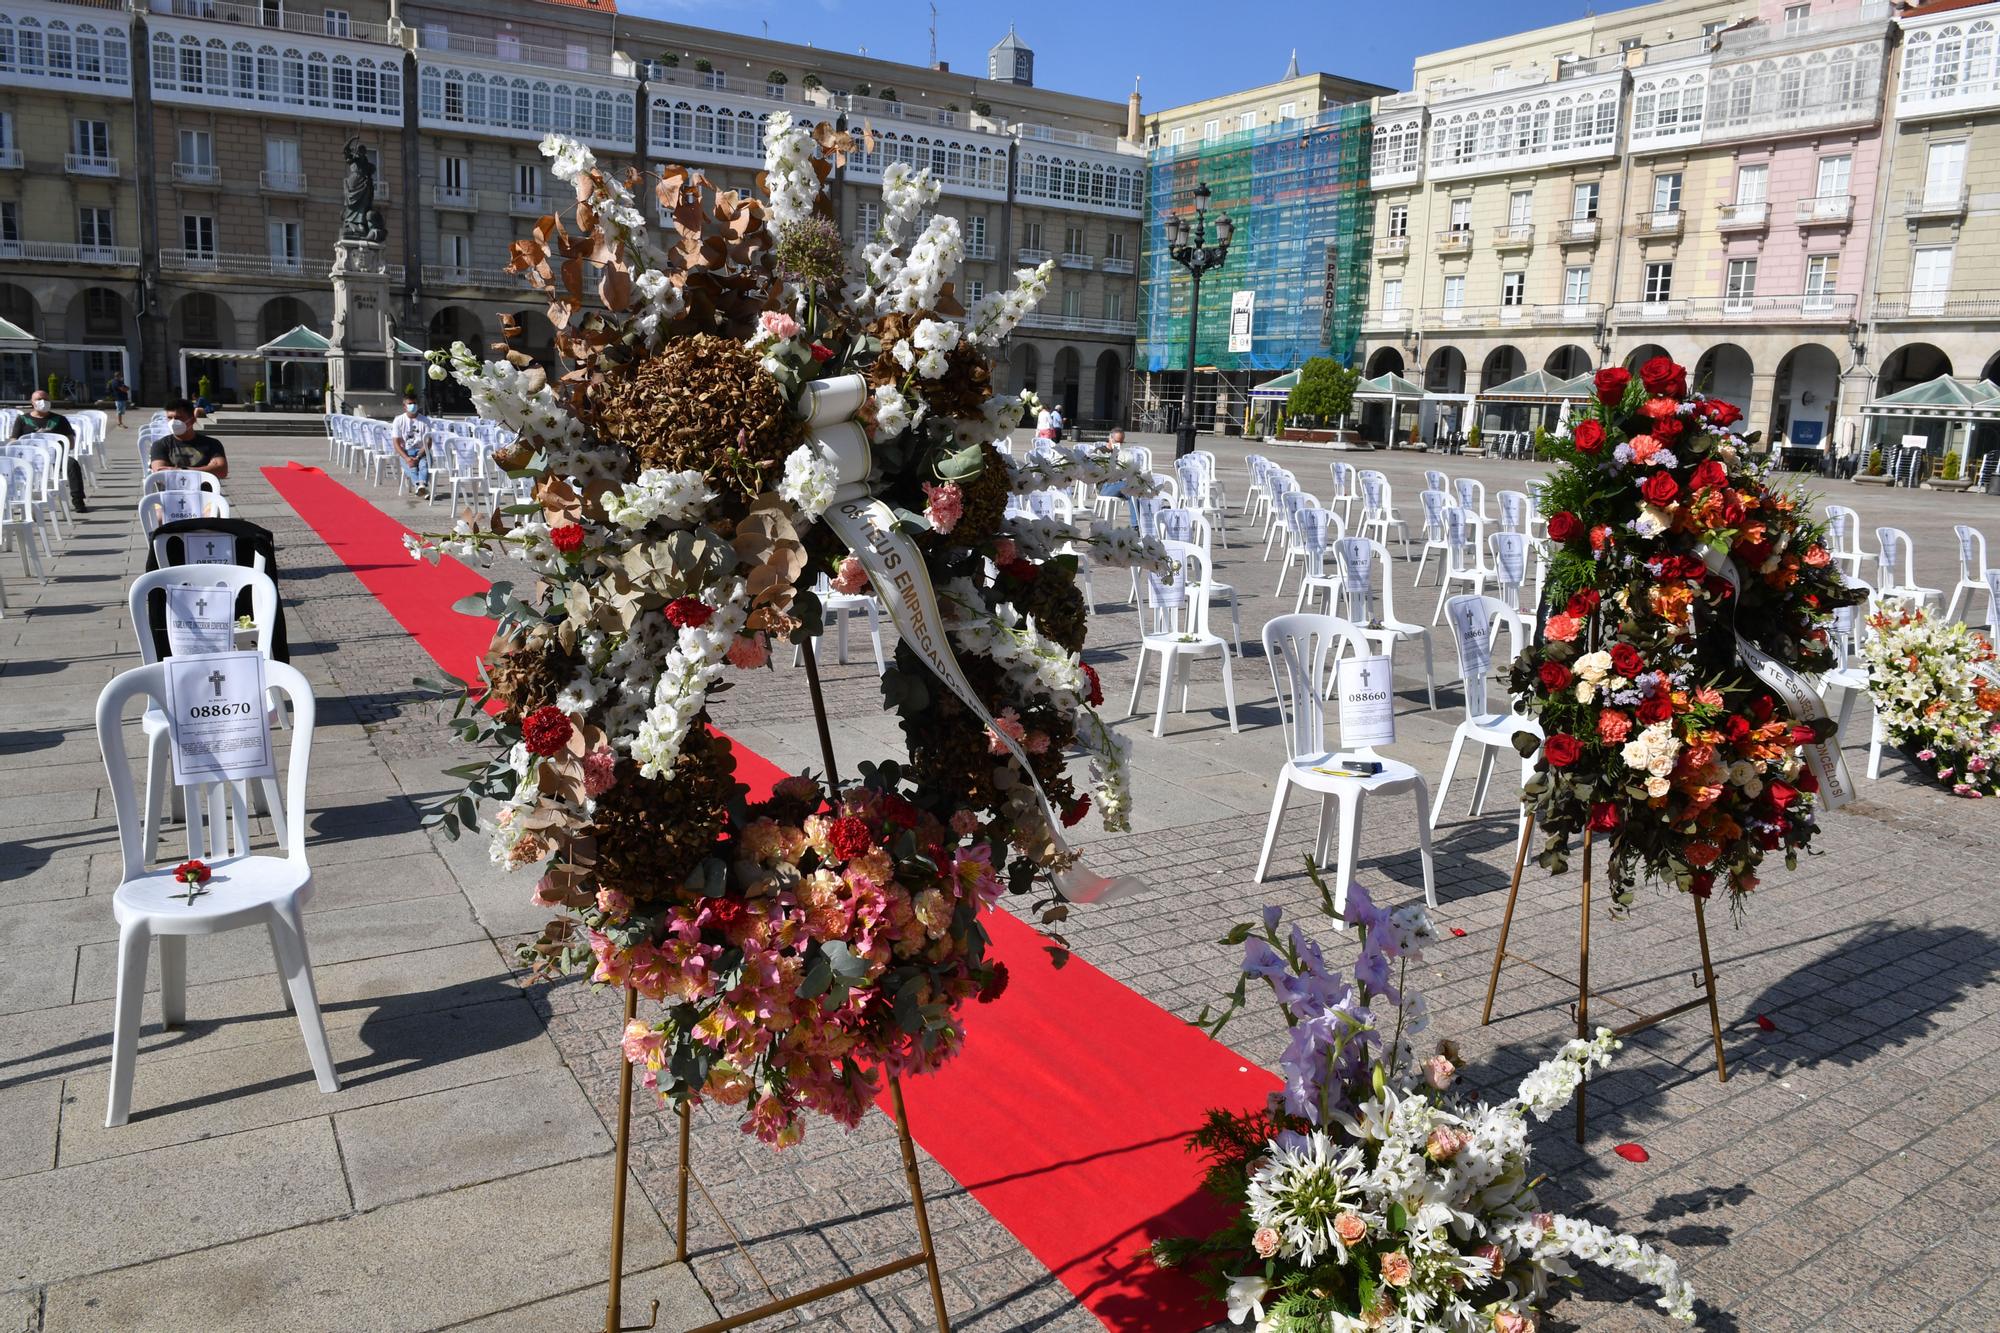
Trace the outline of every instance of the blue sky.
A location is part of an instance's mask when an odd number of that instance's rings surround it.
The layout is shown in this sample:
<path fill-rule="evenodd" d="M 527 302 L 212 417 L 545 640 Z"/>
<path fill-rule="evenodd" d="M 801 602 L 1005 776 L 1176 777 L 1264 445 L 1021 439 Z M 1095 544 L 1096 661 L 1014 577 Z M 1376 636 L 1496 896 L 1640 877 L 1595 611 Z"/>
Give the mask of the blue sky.
<path fill-rule="evenodd" d="M 1302 70 L 1319 69 L 1404 88 L 1416 54 L 1583 16 L 1592 7 L 1582 0 L 1408 0 L 1403 4 L 1364 4 L 1354 0 L 1189 0 L 1004 0 L 999 4 L 938 0 L 938 54 L 957 71 L 984 73 L 985 52 L 1013 22 L 1036 54 L 1037 84 L 1066 91 L 1117 98 L 1130 90 L 1133 74 L 1143 75 L 1142 90 L 1149 108 L 1172 105 L 1278 79 L 1295 45 Z M 921 0 L 620 0 L 620 11 L 756 35 L 831 47 L 916 64 L 929 62 L 930 5 Z M 1599 12 L 1624 6 L 1609 0 L 1594 6 Z"/>

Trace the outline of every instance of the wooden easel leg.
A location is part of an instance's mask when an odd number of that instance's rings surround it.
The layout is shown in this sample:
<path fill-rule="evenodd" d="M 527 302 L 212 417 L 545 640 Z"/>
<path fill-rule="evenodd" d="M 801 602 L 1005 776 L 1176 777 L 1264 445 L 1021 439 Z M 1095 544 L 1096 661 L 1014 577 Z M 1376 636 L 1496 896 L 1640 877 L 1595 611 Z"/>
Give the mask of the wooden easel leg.
<path fill-rule="evenodd" d="M 632 1064 L 619 1051 L 620 1067 L 618 1122 L 617 1130 L 608 1294 L 604 1333 L 626 1333 L 630 1330 L 652 1329 L 657 1321 L 658 1301 L 654 1299 L 647 1324 L 627 1326 L 623 1324 L 621 1307 L 623 1254 L 631 1131 L 631 1109 L 633 1078 Z M 637 991 L 629 985 L 625 989 L 624 1022 L 628 1025 L 636 1018 Z M 624 1029 L 621 1025 L 620 1038 L 622 1043 Z"/>
<path fill-rule="evenodd" d="M 1489 1024 L 1497 988 L 1497 984 L 1505 955 L 1518 893 L 1523 874 L 1525 859 L 1533 834 L 1535 820 L 1532 810 L 1527 816 L 1523 826 L 1489 979 L 1489 986 L 1482 1012 L 1481 1026 Z"/>
<path fill-rule="evenodd" d="M 1695 911 L 1706 995 L 1717 1065 L 1718 1082 L 1726 1082 L 1728 1077 L 1712 964 L 1705 924 L 1705 899 L 1695 897 Z"/>
<path fill-rule="evenodd" d="M 687 1257 L 688 1203 L 688 1188 L 691 1174 L 690 1165 L 691 1107 L 683 1103 L 678 1112 L 679 1128 L 676 1239 L 676 1262 L 685 1264 Z"/>
<path fill-rule="evenodd" d="M 901 1152 L 933 1302 L 938 1333 L 950 1333 L 950 1325 L 941 1284 L 941 1272 L 928 1220 L 926 1203 L 899 1080 L 891 1075 L 889 1083 L 898 1131 Z"/>
<path fill-rule="evenodd" d="M 1589 964 L 1592 879 L 1592 831 L 1586 829 L 1582 854 L 1582 879 L 1576 1032 L 1579 1039 L 1588 1040 Z M 1579 1085 L 1576 1096 L 1576 1141 L 1580 1144 L 1584 1141 L 1586 1129 L 1588 1070 Z"/>

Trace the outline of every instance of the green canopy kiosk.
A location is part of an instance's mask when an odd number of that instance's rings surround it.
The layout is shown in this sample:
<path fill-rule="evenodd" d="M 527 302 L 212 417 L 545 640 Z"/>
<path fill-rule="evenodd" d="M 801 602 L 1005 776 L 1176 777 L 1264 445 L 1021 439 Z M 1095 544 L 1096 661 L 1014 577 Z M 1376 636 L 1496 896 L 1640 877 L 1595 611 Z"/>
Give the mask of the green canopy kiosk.
<path fill-rule="evenodd" d="M 36 386 L 37 370 L 36 354 L 41 345 L 40 340 L 10 321 L 0 318 L 0 398 L 8 401 L 25 400 Z"/>
<path fill-rule="evenodd" d="M 1900 478 L 1920 454 L 1927 457 L 1933 471 L 1946 455 L 1955 454 L 1960 458 L 1962 475 L 1974 475 L 1978 455 L 2000 443 L 2000 387 L 1989 380 L 1943 375 L 1867 402 L 1860 410 L 1864 425 L 1863 459 L 1877 446 L 1882 449 L 1887 470 Z"/>

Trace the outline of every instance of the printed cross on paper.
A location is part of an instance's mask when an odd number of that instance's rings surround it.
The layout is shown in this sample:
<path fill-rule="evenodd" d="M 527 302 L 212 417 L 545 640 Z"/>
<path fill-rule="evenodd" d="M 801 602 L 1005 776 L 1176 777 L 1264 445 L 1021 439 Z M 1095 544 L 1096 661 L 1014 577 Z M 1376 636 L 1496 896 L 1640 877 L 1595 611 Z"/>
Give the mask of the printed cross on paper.
<path fill-rule="evenodd" d="M 217 668 L 211 672 L 207 678 L 212 687 L 215 697 L 220 698 L 223 685 L 228 678 Z"/>

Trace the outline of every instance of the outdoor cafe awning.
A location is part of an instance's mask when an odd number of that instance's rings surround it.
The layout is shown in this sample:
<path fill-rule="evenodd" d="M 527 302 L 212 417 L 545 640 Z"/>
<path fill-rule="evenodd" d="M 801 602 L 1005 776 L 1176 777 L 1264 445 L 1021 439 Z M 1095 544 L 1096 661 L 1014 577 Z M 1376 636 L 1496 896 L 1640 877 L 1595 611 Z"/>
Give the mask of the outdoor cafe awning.
<path fill-rule="evenodd" d="M 331 346 L 330 341 L 307 326 L 299 325 L 255 349 L 255 354 L 271 359 L 300 359 L 325 360 Z"/>
<path fill-rule="evenodd" d="M 1371 401 L 1396 400 L 1417 400 L 1422 398 L 1425 392 L 1422 386 L 1394 372 L 1386 372 L 1378 377 L 1358 381 L 1353 395 L 1355 399 Z"/>
<path fill-rule="evenodd" d="M 1942 375 L 1933 380 L 1908 387 L 1865 404 L 1861 410 L 1864 416 L 1887 417 L 1935 418 L 1954 420 L 2000 420 L 2000 387 L 1988 380 Z"/>
<path fill-rule="evenodd" d="M 40 340 L 10 321 L 0 318 L 0 351 L 11 352 L 28 352 L 40 346 Z"/>
<path fill-rule="evenodd" d="M 1522 402 L 1558 402 L 1588 399 L 1595 394 L 1593 375 L 1587 374 L 1567 379 L 1544 370 L 1535 370 L 1500 384 L 1480 390 L 1477 396 L 1481 401 L 1496 400 Z"/>
<path fill-rule="evenodd" d="M 1296 369 L 1250 389 L 1250 397 L 1254 400 L 1283 400 L 1288 398 L 1291 391 L 1300 382 L 1301 370 Z"/>

